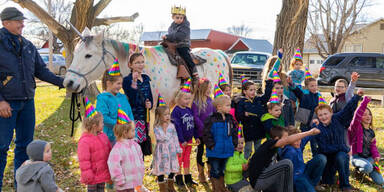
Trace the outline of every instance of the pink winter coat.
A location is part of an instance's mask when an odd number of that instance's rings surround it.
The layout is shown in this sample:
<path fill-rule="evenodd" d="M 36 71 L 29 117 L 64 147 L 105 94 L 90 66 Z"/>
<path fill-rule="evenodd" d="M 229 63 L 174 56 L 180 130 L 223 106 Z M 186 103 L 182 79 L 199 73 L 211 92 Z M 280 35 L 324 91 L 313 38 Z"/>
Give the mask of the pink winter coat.
<path fill-rule="evenodd" d="M 101 132 L 97 136 L 90 133 L 84 132 L 81 137 L 78 143 L 78 150 L 77 150 L 80 167 L 81 173 L 81 182 L 85 184 L 90 185 L 106 182 L 110 180 L 110 176 L 107 163 L 110 152 L 112 148 L 111 144 L 108 138 L 105 134 Z"/>
<path fill-rule="evenodd" d="M 364 97 L 364 98 L 362 102 L 355 112 L 354 117 L 349 128 L 348 133 L 348 138 L 350 143 L 352 147 L 352 155 L 362 153 L 363 149 L 363 135 L 364 137 L 363 129 L 364 129 L 361 123 L 362 119 L 362 117 L 365 111 L 370 100 L 368 97 Z M 371 143 L 370 148 L 372 156 L 372 158 L 380 157 L 376 144 L 376 140 L 375 137 Z"/>

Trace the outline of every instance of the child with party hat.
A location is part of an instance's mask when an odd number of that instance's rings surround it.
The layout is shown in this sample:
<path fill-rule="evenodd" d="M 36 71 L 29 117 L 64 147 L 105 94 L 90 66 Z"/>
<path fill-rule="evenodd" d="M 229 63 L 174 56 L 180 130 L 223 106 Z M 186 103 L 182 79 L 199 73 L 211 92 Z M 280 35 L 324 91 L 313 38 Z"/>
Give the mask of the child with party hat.
<path fill-rule="evenodd" d="M 102 113 L 96 111 L 94 106 L 86 96 L 85 99 L 85 117 L 83 121 L 83 129 L 84 131 L 79 139 L 77 152 L 79 163 L 81 175 L 81 182 L 87 185 L 88 191 L 104 191 L 105 183 L 110 181 L 111 178 L 107 163 L 109 154 L 111 150 L 112 146 L 107 136 L 103 131 L 103 117 Z"/>
<path fill-rule="evenodd" d="M 295 54 L 290 63 L 291 71 L 288 72 L 288 76 L 292 79 L 293 84 L 296 86 L 301 87 L 303 82 L 305 78 L 305 72 L 302 70 L 303 66 L 303 60 L 300 49 L 298 47 L 295 52 Z"/>
<path fill-rule="evenodd" d="M 118 106 L 127 113 L 130 119 L 133 119 L 133 116 L 131 106 L 128 100 L 126 95 L 121 93 L 122 83 L 123 79 L 120 70 L 119 63 L 117 59 L 115 59 L 113 64 L 111 68 L 105 71 L 102 78 L 102 86 L 103 92 L 98 95 L 96 105 L 96 110 L 102 114 L 103 114 L 103 120 L 104 126 L 103 131 L 108 137 L 111 143 L 113 144 L 117 141 L 113 132 L 113 127 L 116 125 L 118 116 Z"/>
<path fill-rule="evenodd" d="M 116 142 L 111 151 L 109 155 L 108 161 L 108 165 L 112 180 L 114 184 L 116 191 L 121 191 L 134 192 L 135 188 L 139 187 L 143 185 L 143 181 L 145 169 L 144 164 L 143 155 L 140 146 L 135 139 L 135 127 L 132 121 L 121 107 L 122 106 L 118 106 L 118 111 L 117 122 L 113 130 L 116 138 Z"/>
<path fill-rule="evenodd" d="M 229 96 L 225 95 L 220 89 L 216 83 L 215 86 L 215 98 L 213 104 L 216 110 L 205 122 L 205 126 L 203 137 L 204 142 L 207 148 L 206 151 L 206 155 L 209 163 L 211 167 L 210 171 L 210 175 L 213 189 L 213 191 L 225 192 L 226 190 L 224 182 L 224 172 L 227 160 L 229 157 L 233 156 L 235 146 L 237 146 L 237 131 L 235 122 L 230 114 L 231 104 L 231 100 Z"/>
<path fill-rule="evenodd" d="M 196 128 L 195 127 L 194 118 L 192 110 L 189 106 L 190 106 L 192 101 L 191 86 L 191 78 L 189 78 L 184 84 L 176 94 L 174 101 L 175 100 L 176 105 L 173 110 L 171 114 L 171 121 L 175 126 L 177 133 L 180 146 L 182 150 L 182 153 L 178 154 L 178 157 L 180 169 L 176 176 L 176 184 L 179 186 L 184 186 L 184 184 L 191 185 L 196 185 L 197 183 L 193 181 L 192 176 L 190 172 L 190 158 L 192 147 L 192 138 L 195 138 L 196 144 L 200 144 L 199 136 Z M 183 167 L 184 175 L 184 182 L 183 180 L 183 176 L 181 173 L 181 167 Z"/>
<path fill-rule="evenodd" d="M 174 124 L 170 120 L 170 110 L 163 98 L 159 93 L 158 98 L 158 105 L 155 111 L 154 133 L 156 140 L 156 146 L 154 151 L 153 158 L 152 174 L 157 176 L 157 180 L 159 187 L 159 192 L 176 192 L 174 185 L 174 176 L 178 173 L 180 169 L 178 161 L 177 154 L 183 153 L 179 143 L 177 133 Z"/>
<path fill-rule="evenodd" d="M 285 124 L 284 116 L 280 114 L 282 114 L 281 109 L 282 111 L 282 106 L 279 100 L 276 90 L 273 90 L 269 101 L 267 104 L 267 110 L 268 112 L 262 115 L 264 116 L 261 117 L 261 121 L 263 124 L 264 129 L 266 133 L 267 138 L 270 138 L 270 131 L 273 126 L 276 126 L 287 127 Z"/>
<path fill-rule="evenodd" d="M 304 90 L 297 86 L 293 82 L 289 77 L 289 86 L 290 90 L 294 93 L 297 98 L 299 102 L 298 109 L 295 115 L 295 120 L 300 123 L 300 130 L 303 132 L 310 130 L 312 120 L 314 116 L 314 112 L 319 103 L 319 95 L 317 81 L 315 78 L 313 78 L 308 68 L 307 67 L 305 71 L 305 75 L 304 86 L 305 84 Z M 311 151 L 313 156 L 317 154 L 317 145 L 316 140 L 311 140 Z"/>
<path fill-rule="evenodd" d="M 246 79 L 246 77 L 242 76 L 242 96 L 237 99 L 235 97 L 236 103 L 236 111 L 235 109 L 236 120 L 243 123 L 244 127 L 244 136 L 245 140 L 244 155 L 247 160 L 250 157 L 252 152 L 252 147 L 255 151 L 261 144 L 261 140 L 265 137 L 265 131 L 262 123 L 260 119 L 262 115 L 266 113 L 266 104 L 269 100 L 271 96 L 272 90 L 274 85 L 273 81 L 270 76 L 266 83 L 266 87 L 264 91 L 264 94 L 260 96 L 256 96 L 256 87 L 255 83 Z"/>

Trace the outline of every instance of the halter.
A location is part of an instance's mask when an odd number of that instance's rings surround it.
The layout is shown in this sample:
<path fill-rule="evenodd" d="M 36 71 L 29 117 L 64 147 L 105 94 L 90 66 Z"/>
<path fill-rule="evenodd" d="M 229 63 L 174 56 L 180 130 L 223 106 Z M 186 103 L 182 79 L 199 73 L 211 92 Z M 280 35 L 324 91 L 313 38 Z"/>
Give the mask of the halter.
<path fill-rule="evenodd" d="M 89 71 L 84 74 L 81 73 L 70 69 L 66 72 L 70 72 L 77 75 L 85 80 L 86 84 L 85 88 L 82 90 L 85 90 L 88 86 L 89 85 L 86 76 L 93 72 L 102 62 L 107 70 L 107 65 L 105 61 L 105 56 L 106 54 L 110 54 L 113 58 L 113 59 L 117 59 L 116 58 L 111 52 L 106 49 L 105 48 L 105 44 L 103 39 L 102 44 L 102 55 L 98 63 Z"/>

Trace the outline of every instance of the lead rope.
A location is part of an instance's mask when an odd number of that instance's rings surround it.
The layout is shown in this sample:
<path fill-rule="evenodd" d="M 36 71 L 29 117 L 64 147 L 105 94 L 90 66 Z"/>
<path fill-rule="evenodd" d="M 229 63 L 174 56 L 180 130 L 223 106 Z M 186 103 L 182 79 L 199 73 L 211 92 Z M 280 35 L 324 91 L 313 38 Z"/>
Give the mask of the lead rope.
<path fill-rule="evenodd" d="M 70 114 L 70 119 L 72 122 L 71 133 L 71 137 L 73 137 L 74 131 L 74 126 L 76 121 L 80 119 L 80 121 L 82 121 L 81 116 L 80 108 L 81 104 L 78 99 L 79 96 L 78 93 L 72 93 L 71 97 Z"/>

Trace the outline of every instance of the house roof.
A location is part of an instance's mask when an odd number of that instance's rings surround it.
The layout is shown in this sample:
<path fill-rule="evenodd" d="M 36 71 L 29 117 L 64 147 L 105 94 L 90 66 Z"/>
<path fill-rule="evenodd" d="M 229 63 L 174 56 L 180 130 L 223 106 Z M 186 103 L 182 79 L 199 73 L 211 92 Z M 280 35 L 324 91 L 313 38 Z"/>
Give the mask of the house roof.
<path fill-rule="evenodd" d="M 375 24 L 379 22 L 384 21 L 384 18 L 379 18 L 381 19 L 378 19 L 370 23 L 366 23 L 356 24 L 354 28 L 353 30 L 352 28 L 351 34 L 352 34 L 366 28 Z"/>
<path fill-rule="evenodd" d="M 144 32 L 141 37 L 140 40 L 141 41 L 159 41 L 163 40 L 161 38 L 162 36 L 167 34 L 169 32 L 165 31 L 156 31 L 152 32 Z M 198 29 L 196 30 L 191 30 L 190 39 L 193 40 L 204 40 L 208 39 L 208 36 L 212 30 L 210 29 Z"/>
<path fill-rule="evenodd" d="M 255 51 L 268 53 L 272 53 L 273 47 L 271 43 L 267 40 L 259 39 L 241 38 L 240 38 L 228 49 L 230 50 L 236 46 L 237 44 L 241 42 L 246 45 L 249 49 L 249 51 Z"/>

